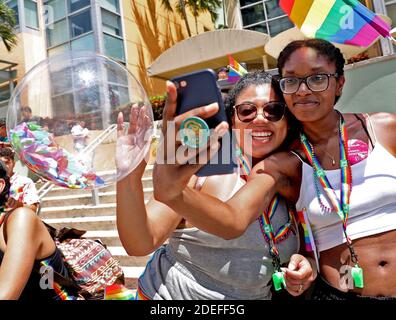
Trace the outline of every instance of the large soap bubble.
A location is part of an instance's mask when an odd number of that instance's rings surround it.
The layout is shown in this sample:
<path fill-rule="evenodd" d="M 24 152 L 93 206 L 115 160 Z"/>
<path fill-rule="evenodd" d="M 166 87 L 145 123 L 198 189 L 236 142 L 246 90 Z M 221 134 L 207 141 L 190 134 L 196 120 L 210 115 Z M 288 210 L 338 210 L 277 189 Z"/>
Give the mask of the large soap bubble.
<path fill-rule="evenodd" d="M 112 184 L 132 171 L 147 153 L 150 145 L 150 134 L 153 121 L 153 115 L 149 100 L 142 86 L 124 66 L 101 55 L 90 52 L 69 51 L 46 59 L 29 71 L 15 89 L 10 100 L 7 118 L 7 127 L 9 139 L 19 158 L 29 169 L 43 178 L 63 187 L 87 189 L 98 188 Z M 134 149 L 133 156 L 124 165 L 123 172 L 117 174 L 115 158 L 117 144 L 126 143 L 132 139 L 117 139 L 117 116 L 121 110 L 126 123 L 125 131 L 128 127 L 129 115 L 132 106 L 145 109 L 145 127 L 140 128 L 139 135 L 146 138 Z"/>

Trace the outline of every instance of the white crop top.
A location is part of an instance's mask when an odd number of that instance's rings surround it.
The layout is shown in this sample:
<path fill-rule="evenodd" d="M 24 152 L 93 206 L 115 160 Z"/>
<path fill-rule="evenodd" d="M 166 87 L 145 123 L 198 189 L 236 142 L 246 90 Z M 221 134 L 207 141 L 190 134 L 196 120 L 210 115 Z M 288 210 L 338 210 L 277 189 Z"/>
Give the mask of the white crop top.
<path fill-rule="evenodd" d="M 385 149 L 378 141 L 366 159 L 352 165 L 352 189 L 350 201 L 350 209 L 347 230 L 347 234 L 352 240 L 396 229 L 396 158 Z M 309 222 L 311 226 L 315 244 L 319 252 L 335 247 L 346 242 L 340 217 L 334 212 L 323 212 L 317 198 L 313 176 L 313 170 L 311 166 L 303 162 L 302 169 L 302 180 L 299 198 L 296 205 L 297 211 L 306 210 Z M 340 169 L 334 170 L 325 170 L 327 176 L 339 199 L 340 195 Z M 332 207 L 322 187 L 319 185 L 322 201 L 327 207 Z"/>

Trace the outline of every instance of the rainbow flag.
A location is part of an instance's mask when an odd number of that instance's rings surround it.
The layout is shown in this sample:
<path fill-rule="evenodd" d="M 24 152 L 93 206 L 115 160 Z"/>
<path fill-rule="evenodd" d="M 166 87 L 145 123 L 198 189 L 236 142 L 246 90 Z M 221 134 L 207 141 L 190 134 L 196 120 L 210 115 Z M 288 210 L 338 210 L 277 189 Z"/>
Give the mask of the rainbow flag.
<path fill-rule="evenodd" d="M 229 54 L 228 55 L 229 62 L 228 69 L 229 69 L 228 76 L 228 82 L 235 82 L 239 80 L 239 78 L 248 73 L 248 71 L 242 66 Z"/>
<path fill-rule="evenodd" d="M 368 47 L 381 36 L 390 38 L 394 40 L 391 35 L 390 30 L 390 26 L 376 14 L 371 11 L 357 0 L 280 0 L 280 6 L 287 14 L 292 22 L 309 38 L 319 38 L 338 43 L 359 46 Z"/>
<path fill-rule="evenodd" d="M 104 300 L 135 300 L 135 293 L 131 290 L 127 289 L 124 285 L 114 284 L 113 285 L 107 286 L 105 290 Z"/>

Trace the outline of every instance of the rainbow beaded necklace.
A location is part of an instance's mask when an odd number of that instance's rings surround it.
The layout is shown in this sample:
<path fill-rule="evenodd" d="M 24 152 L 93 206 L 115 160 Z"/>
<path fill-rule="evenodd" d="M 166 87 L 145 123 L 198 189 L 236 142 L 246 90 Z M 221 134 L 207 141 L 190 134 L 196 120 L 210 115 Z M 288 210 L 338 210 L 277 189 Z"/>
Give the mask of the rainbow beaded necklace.
<path fill-rule="evenodd" d="M 352 189 L 352 171 L 348 159 L 348 147 L 347 145 L 348 139 L 345 121 L 341 113 L 337 111 L 340 117 L 339 126 L 339 139 L 340 161 L 340 174 L 341 178 L 340 201 L 338 198 L 327 177 L 325 172 L 322 167 L 315 154 L 314 147 L 303 132 L 300 133 L 300 138 L 304 152 L 308 160 L 314 171 L 314 176 L 319 182 L 331 202 L 333 209 L 338 215 L 342 221 L 343 230 L 351 256 L 351 259 L 355 266 L 352 270 L 352 276 L 354 281 L 355 287 L 363 288 L 363 270 L 359 267 L 357 255 L 355 253 L 352 245 L 352 241 L 347 234 L 347 228 L 350 206 L 350 197 Z"/>
<path fill-rule="evenodd" d="M 270 203 L 268 210 L 263 212 L 257 220 L 259 223 L 261 232 L 265 240 L 269 246 L 269 250 L 274 268 L 275 271 L 272 277 L 274 282 L 274 287 L 277 291 L 286 286 L 283 273 L 281 270 L 281 266 L 279 252 L 276 244 L 286 239 L 294 227 L 295 222 L 294 217 L 294 210 L 286 203 L 288 210 L 288 221 L 278 229 L 275 234 L 271 221 L 275 213 L 281 198 L 279 194 L 275 194 Z M 237 151 L 239 163 L 241 171 L 240 176 L 246 181 L 251 171 L 251 166 L 248 158 L 244 155 L 240 149 Z"/>

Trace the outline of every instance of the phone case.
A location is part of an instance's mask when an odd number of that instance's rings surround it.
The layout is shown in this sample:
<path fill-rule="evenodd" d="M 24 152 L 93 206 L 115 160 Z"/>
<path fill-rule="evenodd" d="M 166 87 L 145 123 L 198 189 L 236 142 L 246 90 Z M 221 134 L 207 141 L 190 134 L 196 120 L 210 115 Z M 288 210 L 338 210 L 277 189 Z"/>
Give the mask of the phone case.
<path fill-rule="evenodd" d="M 178 89 L 177 107 L 176 114 L 182 114 L 195 108 L 204 106 L 216 102 L 219 104 L 219 112 L 210 118 L 204 119 L 210 128 L 215 128 L 221 121 L 228 121 L 226 115 L 222 96 L 217 85 L 216 76 L 213 70 L 209 69 L 205 69 L 179 76 L 171 79 L 176 85 Z M 231 132 L 230 130 L 229 139 L 223 139 L 219 151 L 212 159 L 218 159 L 217 163 L 210 163 L 201 168 L 197 173 L 198 176 L 206 176 L 232 173 L 236 167 L 234 139 L 230 138 Z"/>

